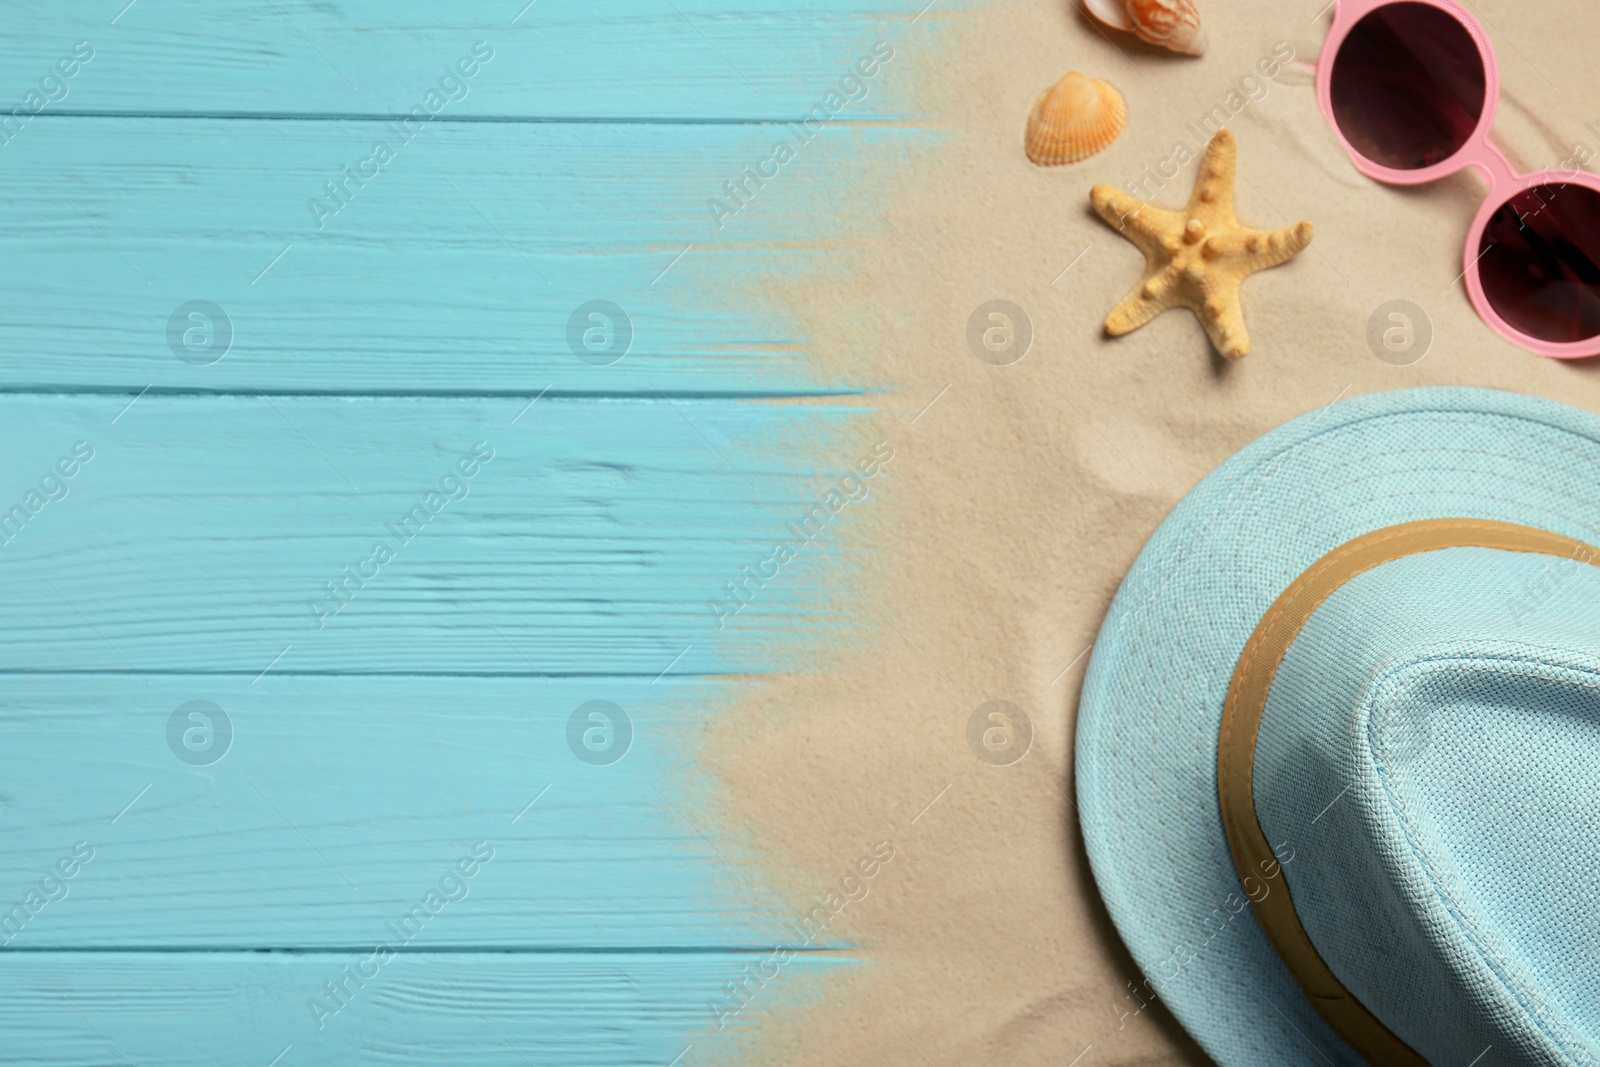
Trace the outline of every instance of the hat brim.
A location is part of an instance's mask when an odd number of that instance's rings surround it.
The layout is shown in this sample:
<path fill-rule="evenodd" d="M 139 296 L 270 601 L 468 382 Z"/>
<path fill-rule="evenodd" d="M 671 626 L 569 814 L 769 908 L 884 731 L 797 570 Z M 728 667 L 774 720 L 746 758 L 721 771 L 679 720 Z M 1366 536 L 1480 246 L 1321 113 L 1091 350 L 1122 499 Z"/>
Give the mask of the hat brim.
<path fill-rule="evenodd" d="M 1240 653 L 1266 609 L 1302 571 L 1338 545 L 1381 528 L 1422 519 L 1481 518 L 1530 526 L 1591 543 L 1600 542 L 1600 418 L 1550 401 L 1497 391 L 1449 388 L 1395 391 L 1354 399 L 1293 420 L 1243 449 L 1200 483 L 1158 528 L 1125 577 L 1096 640 L 1080 700 L 1075 755 L 1079 814 L 1091 867 L 1110 914 L 1142 972 L 1141 996 L 1158 995 L 1210 1055 L 1225 1067 L 1292 1064 L 1362 1067 L 1361 1057 L 1326 1026 L 1270 946 L 1244 897 L 1220 818 L 1215 768 L 1223 702 Z M 1314 847 L 1314 826 L 1288 848 Z"/>

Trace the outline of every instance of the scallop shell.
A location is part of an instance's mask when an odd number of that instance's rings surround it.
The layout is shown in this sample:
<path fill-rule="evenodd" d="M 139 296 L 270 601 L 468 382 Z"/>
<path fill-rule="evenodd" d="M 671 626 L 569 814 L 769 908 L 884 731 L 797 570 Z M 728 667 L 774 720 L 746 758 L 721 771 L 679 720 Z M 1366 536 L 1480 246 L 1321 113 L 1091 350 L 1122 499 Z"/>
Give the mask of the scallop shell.
<path fill-rule="evenodd" d="M 1066 164 L 1085 159 L 1104 149 L 1119 135 L 1125 123 L 1126 109 L 1122 96 L 1109 84 L 1074 71 L 1068 73 L 1038 97 L 1029 116 L 1025 136 L 1025 150 L 1030 161 L 1042 166 Z"/>
<path fill-rule="evenodd" d="M 1134 33 L 1143 40 L 1178 52 L 1197 56 L 1203 54 L 1206 46 L 1205 33 L 1192 0 L 1127 0 L 1126 8 Z"/>

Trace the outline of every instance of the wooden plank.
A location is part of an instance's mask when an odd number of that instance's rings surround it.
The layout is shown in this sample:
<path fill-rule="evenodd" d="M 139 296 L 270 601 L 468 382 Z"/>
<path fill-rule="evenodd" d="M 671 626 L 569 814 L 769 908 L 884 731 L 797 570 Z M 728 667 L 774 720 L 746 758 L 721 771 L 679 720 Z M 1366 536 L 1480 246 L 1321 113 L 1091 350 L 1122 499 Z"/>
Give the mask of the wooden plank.
<path fill-rule="evenodd" d="M 818 103 L 877 41 L 903 37 L 921 5 L 872 0 L 585 0 L 460 0 L 444 7 L 421 0 L 320 3 L 309 0 L 252 0 L 223 7 L 201 0 L 135 3 L 118 15 L 118 4 L 24 7 L 8 13 L 6 34 L 0 40 L 0 64 L 12 74 L 16 107 L 29 87 L 58 98 L 46 109 L 104 113 L 397 114 L 423 104 L 429 90 L 440 92 L 442 117 L 774 119 L 798 118 Z M 867 94 L 846 109 L 855 118 L 878 120 L 903 117 L 905 84 L 892 60 L 882 76 L 871 78 Z M 88 42 L 93 58 L 63 85 L 34 85 L 81 41 Z M 444 80 L 463 56 L 480 71 L 460 88 Z M 492 56 L 486 66 L 469 61 L 477 43 Z M 918 33 L 926 34 L 937 15 L 919 20 Z"/>
<path fill-rule="evenodd" d="M 559 1064 L 662 1067 L 671 1063 L 739 1063 L 742 1039 L 773 1015 L 816 1001 L 824 978 L 848 972 L 854 961 L 810 956 L 793 957 L 754 993 L 721 1031 L 712 1006 L 730 983 L 770 958 L 770 950 L 758 953 L 561 955 L 401 953 L 379 967 L 367 946 L 347 954 L 288 954 L 0 953 L 0 1024 L 7 1065 L 212 1067 L 218 1063 L 303 1067 L 308 1064 L 378 1064 L 411 1067 Z M 311 1003 L 333 1004 L 325 983 L 346 982 L 340 1010 L 330 1014 L 314 1013 Z M 373 975 L 359 986 L 344 977 L 346 967 Z"/>
<path fill-rule="evenodd" d="M 862 157 L 905 158 L 935 136 L 908 126 L 906 50 L 810 138 L 776 122 L 809 112 L 879 37 L 909 50 L 915 9 L 875 0 L 602 0 L 598 3 L 254 0 L 222 10 L 197 0 L 117 0 L 106 9 L 18 10 L 0 44 L 25 111 L 0 130 L 0 273 L 14 297 L 0 327 L 0 593 L 7 598 L 0 684 L 0 1061 L 51 1064 L 739 1063 L 739 1034 L 816 993 L 816 979 L 850 961 L 806 953 L 719 1032 L 714 1007 L 729 982 L 799 935 L 796 906 L 762 875 L 759 848 L 718 826 L 711 786 L 691 758 L 712 716 L 738 698 L 737 676 L 795 668 L 800 647 L 858 610 L 822 599 L 846 561 L 834 535 L 864 509 L 825 503 L 876 447 L 851 401 L 756 402 L 853 391 L 816 375 L 804 326 L 778 296 L 802 276 L 841 272 L 894 237 Z M 573 352 L 569 320 L 595 299 L 625 307 L 633 343 L 617 363 Z M 495 54 L 428 123 L 394 126 L 479 39 Z M 598 699 L 626 710 L 632 739 L 617 763 L 584 748 L 585 708 Z M 330 1017 L 309 1005 L 382 942 L 405 947 Z M 797 155 L 763 183 L 740 178 L 785 137 Z M 38 83 L 82 39 L 95 49 L 69 81 Z M 232 736 L 219 761 L 184 745 L 216 736 L 215 706 Z M 775 578 L 750 580 L 780 541 L 798 551 Z M 842 842 L 841 877 L 876 843 Z M 822 534 L 801 544 L 794 525 L 820 514 Z M 752 601 L 719 620 L 736 581 Z M 28 116 L 29 85 L 57 96 Z M 841 946 L 842 921 L 811 944 Z M 929 44 L 938 12 L 914 31 Z"/>
<path fill-rule="evenodd" d="M 785 127 L 748 126 L 455 123 L 428 130 L 406 146 L 378 122 L 40 118 L 0 174 L 0 279 L 16 297 L 0 325 L 0 388 L 139 391 L 148 386 L 187 390 L 454 394 L 539 392 L 655 396 L 657 391 L 781 395 L 826 391 L 808 365 L 806 332 L 790 310 L 770 295 L 775 283 L 848 265 L 849 247 L 816 226 L 825 217 L 834 233 L 860 225 L 864 255 L 892 236 L 873 205 L 844 181 L 861 152 L 892 158 L 929 140 L 920 130 L 825 129 L 749 197 L 737 215 L 714 214 L 707 201 L 732 202 L 723 188 L 790 134 Z M 601 331 L 582 353 L 579 307 L 597 299 L 614 302 L 631 321 L 631 345 Z M 394 143 L 395 156 L 362 185 L 342 177 L 379 143 Z M 183 308 L 200 299 L 220 308 L 230 330 L 208 327 Z M 340 180 L 341 200 L 326 190 Z"/>
<path fill-rule="evenodd" d="M 260 678 L 208 675 L 13 675 L 0 690 L 0 783 L 6 832 L 0 839 L 0 947 L 33 951 L 63 948 L 329 948 L 415 934 L 415 948 L 462 946 L 519 949 L 735 946 L 804 942 L 791 913 L 762 875 L 757 850 L 718 829 L 708 784 L 681 763 L 715 709 L 731 698 L 730 683 L 640 679 L 288 676 L 273 671 Z M 876 842 L 851 842 L 838 859 L 843 873 Z M 431 891 L 447 898 L 432 915 L 416 911 Z M 578 709 L 606 701 L 602 720 Z M 572 736 L 574 718 L 590 736 Z"/>
<path fill-rule="evenodd" d="M 12 470 L 0 502 L 6 533 L 0 592 L 8 606 L 0 671 L 227 672 L 306 672 L 654 676 L 760 672 L 792 666 L 783 651 L 814 633 L 833 609 L 812 577 L 838 565 L 836 531 L 871 500 L 872 482 L 846 477 L 891 449 L 862 434 L 858 407 L 709 400 L 606 400 L 152 396 L 135 399 L 99 396 L 0 397 L 0 450 Z M 738 581 L 750 605 L 730 620 L 712 609 Z M 792 560 L 771 566 L 779 542 L 791 545 Z M 746 579 L 766 559 L 770 580 Z"/>

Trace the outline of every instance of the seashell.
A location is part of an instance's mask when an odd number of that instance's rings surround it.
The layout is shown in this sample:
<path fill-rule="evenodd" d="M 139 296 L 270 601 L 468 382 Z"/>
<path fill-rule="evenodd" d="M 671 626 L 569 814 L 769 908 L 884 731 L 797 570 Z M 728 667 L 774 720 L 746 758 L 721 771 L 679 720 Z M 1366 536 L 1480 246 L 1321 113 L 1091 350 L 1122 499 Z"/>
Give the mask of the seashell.
<path fill-rule="evenodd" d="M 1132 31 L 1134 25 L 1128 14 L 1125 0 L 1084 0 L 1084 5 L 1088 12 L 1100 21 L 1113 28 L 1125 31 Z"/>
<path fill-rule="evenodd" d="M 1206 46 L 1205 33 L 1192 0 L 1127 0 L 1126 8 L 1135 34 L 1143 40 L 1178 52 L 1197 56 L 1203 54 Z"/>
<path fill-rule="evenodd" d="M 1193 55 L 1203 55 L 1206 45 L 1205 33 L 1193 0 L 1083 0 L 1085 8 L 1094 18 L 1112 28 L 1133 32 L 1144 41 L 1178 52 Z"/>
<path fill-rule="evenodd" d="M 1126 114 L 1125 102 L 1116 89 L 1107 83 L 1074 71 L 1068 73 L 1038 97 L 1029 116 L 1025 136 L 1025 150 L 1030 161 L 1042 166 L 1072 163 L 1092 156 L 1107 147 L 1123 130 Z"/>

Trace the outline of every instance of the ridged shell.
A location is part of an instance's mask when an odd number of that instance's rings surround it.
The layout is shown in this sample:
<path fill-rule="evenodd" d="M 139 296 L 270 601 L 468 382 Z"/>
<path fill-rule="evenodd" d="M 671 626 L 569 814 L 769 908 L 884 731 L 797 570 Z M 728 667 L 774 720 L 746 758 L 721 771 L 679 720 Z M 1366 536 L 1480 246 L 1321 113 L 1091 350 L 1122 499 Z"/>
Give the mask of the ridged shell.
<path fill-rule="evenodd" d="M 1085 159 L 1104 149 L 1119 135 L 1125 123 L 1126 109 L 1122 96 L 1109 84 L 1074 71 L 1068 73 L 1038 97 L 1029 116 L 1025 136 L 1025 150 L 1030 161 L 1042 166 L 1066 164 Z"/>
<path fill-rule="evenodd" d="M 1206 46 L 1205 32 L 1200 22 L 1198 12 L 1192 0 L 1126 0 L 1126 8 L 1134 33 L 1145 41 L 1178 52 L 1197 56 L 1203 54 Z"/>

